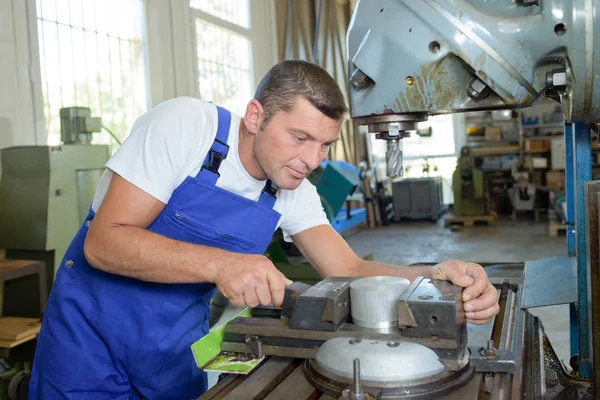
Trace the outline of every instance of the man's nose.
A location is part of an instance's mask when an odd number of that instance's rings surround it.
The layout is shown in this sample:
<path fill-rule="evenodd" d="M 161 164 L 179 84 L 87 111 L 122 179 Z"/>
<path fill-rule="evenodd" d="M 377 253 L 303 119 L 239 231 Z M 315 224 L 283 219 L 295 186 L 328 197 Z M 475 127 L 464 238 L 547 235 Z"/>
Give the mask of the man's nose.
<path fill-rule="evenodd" d="M 315 143 L 310 146 L 306 150 L 303 154 L 302 160 L 308 167 L 311 171 L 317 168 L 323 159 L 323 155 L 321 150 L 321 146 L 319 143 Z"/>

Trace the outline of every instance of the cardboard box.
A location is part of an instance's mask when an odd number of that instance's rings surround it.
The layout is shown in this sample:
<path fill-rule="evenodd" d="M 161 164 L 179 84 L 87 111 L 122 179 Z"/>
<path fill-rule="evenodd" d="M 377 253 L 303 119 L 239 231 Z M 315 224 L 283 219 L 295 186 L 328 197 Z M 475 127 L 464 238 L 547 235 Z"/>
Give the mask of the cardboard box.
<path fill-rule="evenodd" d="M 485 156 L 487 157 L 482 157 L 482 163 L 481 168 L 485 170 L 488 169 L 500 169 L 502 166 L 501 161 L 501 157 L 499 156 Z"/>
<path fill-rule="evenodd" d="M 557 189 L 564 188 L 565 184 L 565 175 L 564 171 L 560 170 L 551 170 L 546 172 L 546 187 Z"/>
<path fill-rule="evenodd" d="M 550 150 L 551 148 L 551 141 L 547 139 L 536 139 L 532 140 L 530 139 L 526 141 L 526 150 L 534 151 L 535 150 Z"/>
<path fill-rule="evenodd" d="M 485 127 L 485 139 L 487 140 L 494 141 L 498 141 L 502 140 L 502 128 L 500 127 Z"/>
<path fill-rule="evenodd" d="M 548 168 L 548 162 L 547 158 L 543 157 L 533 157 L 532 160 L 532 167 L 535 169 L 544 169 Z"/>
<path fill-rule="evenodd" d="M 565 145 L 564 138 L 559 138 L 551 140 L 551 168 L 555 170 L 560 169 L 565 169 L 566 163 L 566 158 Z"/>

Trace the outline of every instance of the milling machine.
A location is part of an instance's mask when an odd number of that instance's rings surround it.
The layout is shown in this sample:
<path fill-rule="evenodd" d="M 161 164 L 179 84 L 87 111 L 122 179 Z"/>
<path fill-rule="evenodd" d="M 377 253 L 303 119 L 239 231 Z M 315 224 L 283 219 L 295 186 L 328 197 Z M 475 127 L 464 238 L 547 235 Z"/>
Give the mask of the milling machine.
<path fill-rule="evenodd" d="M 455 216 L 481 216 L 487 214 L 486 209 L 486 204 L 484 180 L 484 173 L 482 169 L 476 165 L 475 159 L 472 155 L 469 147 L 463 147 L 452 178 L 452 184 L 454 196 L 454 203 L 453 212 Z"/>
<path fill-rule="evenodd" d="M 234 399 L 374 399 L 600 399 L 600 346 L 592 346 L 594 336 L 600 338 L 600 285 L 599 204 L 600 182 L 591 182 L 590 126 L 600 123 L 599 31 L 597 2 L 589 0 L 451 0 L 358 0 L 347 34 L 348 70 L 352 119 L 388 143 L 387 174 L 394 177 L 402 172 L 401 140 L 431 115 L 469 111 L 528 107 L 543 95 L 561 102 L 565 115 L 567 218 L 567 256 L 485 268 L 499 292 L 500 312 L 493 322 L 483 326 L 471 326 L 462 320 L 460 298 L 452 284 L 419 279 L 394 299 L 386 298 L 385 281 L 359 286 L 363 279 L 349 280 L 330 278 L 310 288 L 290 287 L 282 310 L 255 311 L 252 317 L 230 321 L 223 329 L 223 342 L 217 350 L 254 355 L 256 360 L 273 355 L 245 376 L 227 375 L 201 399 L 229 398 Z M 571 304 L 571 343 L 573 374 L 566 373 L 547 338 L 540 320 L 527 311 L 531 308 L 560 304 Z M 361 315 L 374 318 L 363 325 Z M 376 287 L 376 297 L 368 287 Z"/>

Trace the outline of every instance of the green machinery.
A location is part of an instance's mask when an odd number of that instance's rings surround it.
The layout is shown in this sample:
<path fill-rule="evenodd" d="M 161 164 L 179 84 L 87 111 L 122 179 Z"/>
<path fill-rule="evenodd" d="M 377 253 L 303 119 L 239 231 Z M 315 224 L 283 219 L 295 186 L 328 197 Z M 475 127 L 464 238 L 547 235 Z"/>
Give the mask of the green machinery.
<path fill-rule="evenodd" d="M 453 174 L 454 212 L 454 216 L 479 216 L 486 215 L 486 203 L 484 185 L 484 175 L 482 170 L 477 166 L 469 148 L 464 146 L 461 150 L 461 155 L 458 161 L 456 169 Z"/>
<path fill-rule="evenodd" d="M 61 110 L 61 125 L 63 146 L 28 146 L 7 148 L 0 151 L 2 167 L 2 181 L 0 187 L 0 248 L 6 249 L 6 258 L 37 260 L 45 262 L 47 266 L 47 283 L 50 290 L 55 273 L 68 246 L 87 213 L 109 154 L 108 145 L 90 145 L 92 132 L 100 132 L 101 125 L 100 118 L 91 118 L 89 108 L 74 107 Z"/>

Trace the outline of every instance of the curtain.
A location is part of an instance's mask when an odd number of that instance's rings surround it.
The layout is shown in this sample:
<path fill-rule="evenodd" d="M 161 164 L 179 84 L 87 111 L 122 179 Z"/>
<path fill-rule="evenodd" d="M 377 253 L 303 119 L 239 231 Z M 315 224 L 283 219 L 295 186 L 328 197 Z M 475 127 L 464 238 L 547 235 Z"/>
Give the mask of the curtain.
<path fill-rule="evenodd" d="M 354 2 L 347 0 L 279 0 L 275 2 L 277 19 L 277 31 L 279 39 L 279 46 L 278 53 L 280 61 L 287 59 L 301 59 L 318 64 L 332 75 L 340 87 L 348 103 L 348 78 L 346 60 L 346 32 L 350 19 Z M 365 158 L 363 140 L 357 128 L 348 115 L 341 128 L 341 139 L 331 150 L 329 155 L 330 159 L 345 161 L 356 166 Z"/>

